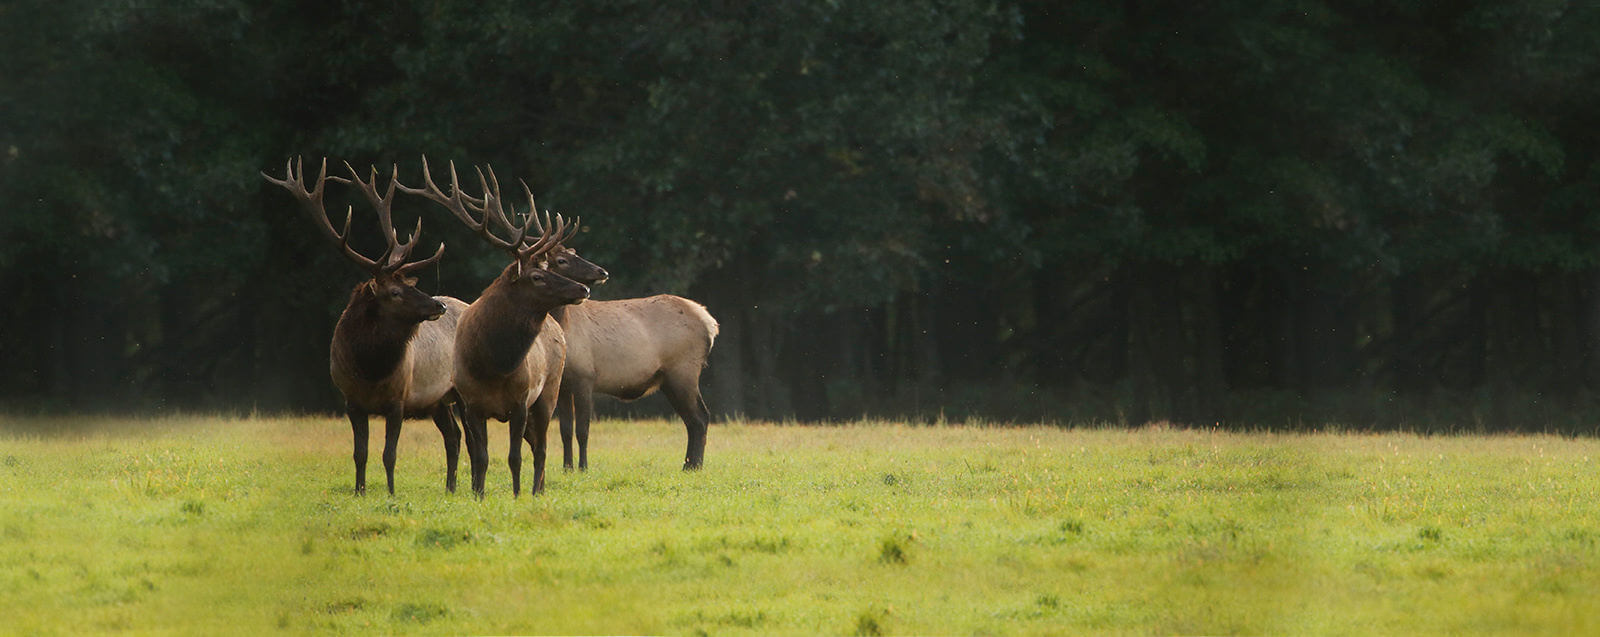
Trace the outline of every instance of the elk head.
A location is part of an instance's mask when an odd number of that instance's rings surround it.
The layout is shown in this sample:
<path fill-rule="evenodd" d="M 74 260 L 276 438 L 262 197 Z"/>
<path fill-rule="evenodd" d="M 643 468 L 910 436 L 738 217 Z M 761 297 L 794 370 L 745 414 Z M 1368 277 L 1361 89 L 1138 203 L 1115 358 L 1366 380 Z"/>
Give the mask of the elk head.
<path fill-rule="evenodd" d="M 504 201 L 497 178 L 492 169 L 475 169 L 484 192 L 482 199 L 462 192 L 454 163 L 450 162 L 451 190 L 448 195 L 434 182 L 425 156 L 423 162 L 424 187 L 416 188 L 399 185 L 401 191 L 427 198 L 445 207 L 460 221 L 476 232 L 488 243 L 508 253 L 513 259 L 502 275 L 510 284 L 529 287 L 539 298 L 547 299 L 557 305 L 582 302 L 589 294 L 589 287 L 550 269 L 553 251 L 575 234 L 578 228 L 577 219 L 570 224 L 559 214 L 552 224 L 547 214 L 544 224 L 540 224 L 535 213 L 535 203 L 526 183 L 522 184 L 530 203 L 520 226 L 510 219 L 516 215 L 515 206 Z M 509 240 L 498 237 L 490 227 L 491 223 L 511 232 Z M 540 232 L 535 236 L 530 235 L 529 229 L 537 224 Z M 587 264 L 600 271 L 602 280 L 605 272 L 592 264 Z M 568 262 L 577 256 L 574 251 Z"/>
<path fill-rule="evenodd" d="M 298 158 L 287 165 L 285 178 L 277 179 L 263 172 L 263 177 L 287 190 L 300 201 L 301 207 L 326 238 L 333 242 L 346 257 L 371 276 L 371 280 L 358 289 L 358 293 L 369 290 L 380 314 L 406 322 L 438 319 L 446 311 L 443 304 L 415 287 L 416 281 L 410 274 L 435 263 L 441 258 L 445 248 L 443 242 L 433 255 L 418 261 L 407 261 L 420 238 L 421 220 L 406 242 L 400 242 L 392 222 L 391 208 L 397 183 L 397 166 L 385 193 L 380 197 L 376 187 L 376 170 L 372 169 L 364 182 L 357 171 L 346 162 L 351 179 L 327 176 L 327 160 L 323 160 L 315 186 L 307 190 L 302 163 Z M 330 179 L 343 183 L 355 183 L 378 213 L 378 222 L 387 244 L 385 251 L 377 260 L 359 254 L 349 245 L 348 239 L 353 209 L 348 209 L 342 232 L 334 228 L 324 208 L 323 198 L 325 182 Z"/>
<path fill-rule="evenodd" d="M 572 235 L 567 235 L 546 253 L 544 263 L 546 268 L 563 276 L 588 286 L 592 286 L 604 283 L 608 280 L 609 274 L 606 269 L 581 257 L 576 250 L 565 245 Z M 533 222 L 533 229 L 542 236 L 546 230 L 545 225 L 541 224 L 534 203 L 533 197 L 526 183 L 519 180 L 530 203 L 530 211 Z M 574 234 L 577 228 L 574 224 Z"/>
<path fill-rule="evenodd" d="M 576 250 L 560 244 L 553 252 L 553 256 L 549 259 L 548 266 L 551 270 L 576 281 L 591 286 L 602 284 L 608 281 L 610 275 L 606 269 L 579 256 Z"/>

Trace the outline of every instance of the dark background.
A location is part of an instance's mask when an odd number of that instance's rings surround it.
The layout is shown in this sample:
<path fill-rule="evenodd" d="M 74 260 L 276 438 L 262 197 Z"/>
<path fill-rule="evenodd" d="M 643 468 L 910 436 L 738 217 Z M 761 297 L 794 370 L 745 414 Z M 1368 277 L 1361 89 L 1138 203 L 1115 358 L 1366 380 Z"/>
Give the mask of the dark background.
<path fill-rule="evenodd" d="M 295 155 L 399 167 L 403 181 L 417 181 L 421 158 L 492 164 L 503 179 L 526 177 L 544 207 L 583 217 L 589 227 L 571 244 L 614 273 L 598 299 L 671 292 L 704 302 L 723 326 L 704 385 L 715 413 L 808 420 L 870 416 L 1137 424 L 1160 419 L 1199 425 L 1288 428 L 1323 426 L 1594 431 L 1600 406 L 1600 10 L 1595 3 L 1530 0 L 1279 2 L 566 2 L 117 2 L 0 2 L 0 411 L 331 411 L 339 405 L 325 368 L 330 329 L 360 273 L 316 234 L 285 193 L 259 177 Z M 449 252 L 420 287 L 471 301 L 505 260 L 440 211 L 408 200 L 397 209 L 397 226 L 425 219 L 424 251 L 443 238 Z M 375 254 L 371 211 L 357 204 L 356 236 Z"/>

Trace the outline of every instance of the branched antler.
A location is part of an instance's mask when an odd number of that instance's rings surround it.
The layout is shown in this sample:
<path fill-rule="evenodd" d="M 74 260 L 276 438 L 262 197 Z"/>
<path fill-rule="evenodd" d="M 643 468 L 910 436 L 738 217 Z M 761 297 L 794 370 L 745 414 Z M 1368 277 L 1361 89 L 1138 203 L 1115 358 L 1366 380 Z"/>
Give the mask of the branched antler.
<path fill-rule="evenodd" d="M 398 184 L 400 191 L 427 198 L 445 207 L 460 221 L 480 235 L 485 241 L 507 252 L 520 262 L 538 258 L 568 238 L 567 222 L 558 214 L 554 223 L 539 224 L 533 198 L 525 183 L 522 185 L 530 200 L 530 207 L 519 226 L 510 220 L 517 213 L 514 204 L 507 213 L 497 177 L 492 169 L 474 168 L 484 193 L 481 198 L 466 194 L 460 186 L 459 176 L 453 162 L 449 162 L 450 178 L 450 191 L 448 195 L 433 181 L 427 158 L 423 156 L 424 185 L 420 189 Z M 497 236 L 490 227 L 491 222 L 512 231 L 513 235 L 508 240 Z M 530 235 L 529 227 L 539 227 L 538 235 Z"/>
<path fill-rule="evenodd" d="M 407 263 L 407 259 L 419 240 L 422 225 L 420 216 L 416 228 L 405 243 L 400 243 L 392 219 L 392 206 L 398 181 L 398 166 L 393 166 L 389 183 L 384 195 L 380 196 L 376 187 L 377 173 L 375 167 L 370 167 L 368 177 L 364 182 L 354 167 L 345 161 L 346 168 L 350 171 L 352 180 L 378 213 L 379 226 L 385 237 L 387 246 L 381 267 L 386 271 L 404 273 L 425 267 L 437 261 L 443 254 L 444 244 L 431 256 L 420 261 Z"/>
<path fill-rule="evenodd" d="M 342 231 L 335 229 L 324 208 L 323 196 L 326 182 L 330 180 L 351 184 L 351 179 L 327 176 L 327 159 L 323 159 L 315 187 L 308 190 L 305 184 L 302 158 L 297 157 L 287 162 L 285 179 L 278 179 L 262 171 L 263 178 L 287 190 L 300 201 L 302 209 L 329 240 L 335 244 L 346 257 L 374 276 L 382 274 L 402 274 L 433 264 L 441 258 L 444 251 L 443 242 L 433 255 L 420 261 L 407 263 L 406 259 L 416 244 L 421 232 L 421 221 L 406 243 L 399 242 L 391 220 L 390 207 L 396 182 L 392 175 L 387 195 L 379 197 L 374 186 L 376 179 L 375 169 L 368 181 L 362 181 L 355 169 L 345 162 L 354 180 L 378 212 L 380 228 L 385 236 L 388 245 L 383 256 L 376 260 L 361 255 L 348 244 L 348 236 L 354 209 L 348 208 Z"/>

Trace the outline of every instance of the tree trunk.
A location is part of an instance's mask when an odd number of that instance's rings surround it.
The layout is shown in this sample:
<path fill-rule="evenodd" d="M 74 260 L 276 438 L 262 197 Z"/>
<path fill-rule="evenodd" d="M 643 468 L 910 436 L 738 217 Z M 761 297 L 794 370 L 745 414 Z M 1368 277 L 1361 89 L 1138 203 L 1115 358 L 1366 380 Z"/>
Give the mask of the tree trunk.
<path fill-rule="evenodd" d="M 1221 290 L 1220 278 L 1215 267 L 1204 267 L 1198 273 L 1194 303 L 1194 326 L 1193 335 L 1196 355 L 1194 385 L 1195 390 L 1194 411 L 1190 418 L 1199 424 L 1217 423 L 1224 419 L 1222 409 L 1228 386 L 1224 365 L 1224 333 L 1219 305 Z"/>
<path fill-rule="evenodd" d="M 719 334 L 710 353 L 710 360 L 702 381 L 707 404 L 717 418 L 741 417 L 748 412 L 745 395 L 747 376 L 744 368 L 746 339 L 748 334 L 745 315 L 747 309 L 730 304 L 714 314 L 719 323 Z"/>

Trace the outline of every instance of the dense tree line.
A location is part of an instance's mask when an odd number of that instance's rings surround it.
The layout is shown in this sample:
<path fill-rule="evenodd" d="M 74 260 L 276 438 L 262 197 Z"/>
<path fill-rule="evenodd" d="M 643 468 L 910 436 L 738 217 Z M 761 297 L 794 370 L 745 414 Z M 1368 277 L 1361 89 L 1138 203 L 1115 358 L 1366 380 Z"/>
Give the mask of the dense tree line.
<path fill-rule="evenodd" d="M 652 3 L 635 1 L 314 3 L 213 0 L 105 2 L 0 2 L 0 190 L 7 207 L 0 217 L 0 406 L 13 409 L 330 409 L 335 399 L 325 371 L 328 335 L 358 276 L 258 174 L 297 154 L 400 168 L 402 180 L 419 175 L 421 154 L 528 179 L 543 206 L 585 218 L 576 246 L 614 273 L 599 299 L 669 291 L 703 301 L 724 325 L 705 384 L 714 412 L 808 419 L 888 415 L 1296 426 L 1321 423 L 1592 429 L 1600 393 L 1600 6 L 1555 0 L 1198 2 Z M 448 219 L 409 203 L 396 210 L 450 247 L 423 289 L 472 299 L 501 259 Z"/>

